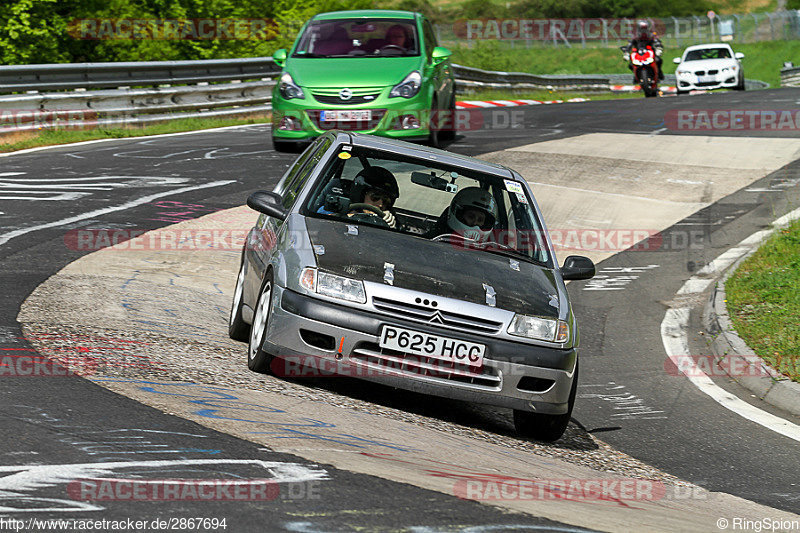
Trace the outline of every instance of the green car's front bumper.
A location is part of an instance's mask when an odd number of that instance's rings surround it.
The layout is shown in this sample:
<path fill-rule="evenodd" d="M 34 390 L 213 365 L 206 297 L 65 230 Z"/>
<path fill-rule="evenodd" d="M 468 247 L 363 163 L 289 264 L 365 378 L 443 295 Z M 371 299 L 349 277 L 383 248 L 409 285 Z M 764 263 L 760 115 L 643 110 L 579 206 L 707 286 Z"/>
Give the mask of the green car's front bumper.
<path fill-rule="evenodd" d="M 332 129 L 337 129 L 379 135 L 406 140 L 426 140 L 430 132 L 431 106 L 430 98 L 422 91 L 411 98 L 389 97 L 392 86 L 375 88 L 355 88 L 349 101 L 344 101 L 339 98 L 340 88 L 302 88 L 306 98 L 301 99 L 295 98 L 288 100 L 282 97 L 276 87 L 273 93 L 272 103 L 273 111 L 273 138 L 284 141 L 299 141 L 310 140 Z M 321 111 L 361 111 L 371 110 L 371 120 L 349 121 L 321 121 Z"/>

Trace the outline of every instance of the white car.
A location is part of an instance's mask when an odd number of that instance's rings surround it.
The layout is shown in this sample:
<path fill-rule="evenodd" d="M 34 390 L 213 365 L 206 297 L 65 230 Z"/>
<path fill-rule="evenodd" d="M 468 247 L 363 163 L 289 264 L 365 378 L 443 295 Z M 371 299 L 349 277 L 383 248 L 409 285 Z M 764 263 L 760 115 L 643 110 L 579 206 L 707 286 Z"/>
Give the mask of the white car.
<path fill-rule="evenodd" d="M 708 90 L 724 88 L 739 90 L 745 90 L 743 69 L 740 61 L 745 55 L 741 53 L 734 53 L 729 44 L 719 43 L 696 45 L 686 48 L 681 58 L 674 58 L 673 62 L 679 65 L 676 70 L 677 86 L 677 93 L 682 94 L 694 90 Z"/>

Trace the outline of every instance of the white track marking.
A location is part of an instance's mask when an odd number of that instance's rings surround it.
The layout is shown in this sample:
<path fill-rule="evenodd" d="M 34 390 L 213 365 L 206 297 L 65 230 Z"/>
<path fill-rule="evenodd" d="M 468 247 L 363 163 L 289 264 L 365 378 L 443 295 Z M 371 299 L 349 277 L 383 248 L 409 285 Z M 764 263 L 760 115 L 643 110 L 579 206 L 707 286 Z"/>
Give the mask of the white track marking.
<path fill-rule="evenodd" d="M 688 357 L 689 351 L 687 331 L 691 308 L 686 307 L 668 309 L 661 324 L 661 336 L 666 353 L 679 369 L 685 369 L 684 374 L 699 390 L 727 409 L 746 419 L 784 436 L 800 442 L 800 426 L 753 406 L 718 386 Z M 701 276 L 719 275 L 736 261 L 775 230 L 762 230 L 741 241 L 738 245 L 723 253 L 697 273 Z M 694 276 L 685 282 L 677 294 L 681 295 L 701 293 L 713 280 Z M 773 227 L 781 227 L 796 219 L 800 219 L 800 208 L 772 222 Z"/>
<path fill-rule="evenodd" d="M 129 209 L 152 201 L 159 198 L 196 190 L 226 185 L 234 182 L 236 180 L 225 180 L 223 181 L 217 181 L 195 186 L 185 187 L 145 196 L 120 205 L 95 210 L 52 222 L 15 230 L 0 235 L 0 247 L 14 238 L 34 231 L 56 227 L 79 221 L 104 215 L 113 212 Z"/>
<path fill-rule="evenodd" d="M 144 136 L 125 138 L 110 138 L 98 139 L 73 143 L 37 147 L 5 153 L 0 153 L 0 158 L 27 154 L 36 152 L 61 148 L 69 148 L 114 141 L 132 141 L 137 142 L 148 139 L 155 139 L 165 137 L 200 134 L 235 129 L 249 128 L 255 126 L 271 126 L 268 124 L 248 124 L 244 125 L 239 125 L 182 132 Z M 70 156 L 73 154 L 66 154 L 65 155 Z"/>

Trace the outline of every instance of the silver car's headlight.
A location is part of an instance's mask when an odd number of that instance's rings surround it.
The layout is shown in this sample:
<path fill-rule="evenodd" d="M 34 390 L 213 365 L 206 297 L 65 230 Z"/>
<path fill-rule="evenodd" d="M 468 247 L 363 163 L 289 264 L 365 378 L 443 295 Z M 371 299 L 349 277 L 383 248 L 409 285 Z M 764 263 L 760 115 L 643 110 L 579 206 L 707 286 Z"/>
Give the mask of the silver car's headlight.
<path fill-rule="evenodd" d="M 281 75 L 279 82 L 279 92 L 282 97 L 287 100 L 296 98 L 301 99 L 305 99 L 304 93 L 300 87 L 295 83 L 291 75 L 287 71 Z"/>
<path fill-rule="evenodd" d="M 389 97 L 395 97 L 412 98 L 419 92 L 421 85 L 421 75 L 418 71 L 414 71 L 409 74 L 398 84 L 392 88 L 389 94 Z"/>
<path fill-rule="evenodd" d="M 366 296 L 364 286 L 362 281 L 352 279 L 323 272 L 318 272 L 317 269 L 308 267 L 301 272 L 300 281 L 300 285 L 312 292 L 331 297 L 359 303 L 366 303 Z"/>
<path fill-rule="evenodd" d="M 567 341 L 569 337 L 569 325 L 564 321 L 526 315 L 516 314 L 515 315 L 507 331 L 511 335 L 553 342 L 557 342 L 562 343 Z"/>

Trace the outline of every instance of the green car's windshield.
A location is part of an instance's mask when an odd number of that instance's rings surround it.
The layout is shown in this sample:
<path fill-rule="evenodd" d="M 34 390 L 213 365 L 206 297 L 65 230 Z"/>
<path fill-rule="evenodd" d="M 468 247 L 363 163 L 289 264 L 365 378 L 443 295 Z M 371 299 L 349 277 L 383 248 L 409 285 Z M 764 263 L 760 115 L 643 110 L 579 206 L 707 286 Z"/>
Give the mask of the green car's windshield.
<path fill-rule="evenodd" d="M 519 182 L 427 159 L 420 159 L 385 151 L 345 145 L 323 172 L 301 211 L 306 216 L 335 219 L 358 225 L 365 224 L 479 252 L 493 253 L 550 266 L 551 261 L 541 225 L 524 186 Z"/>
<path fill-rule="evenodd" d="M 338 19 L 334 20 L 311 21 L 299 39 L 293 54 L 296 58 L 354 57 L 419 56 L 419 41 L 415 21 L 411 19 Z"/>

